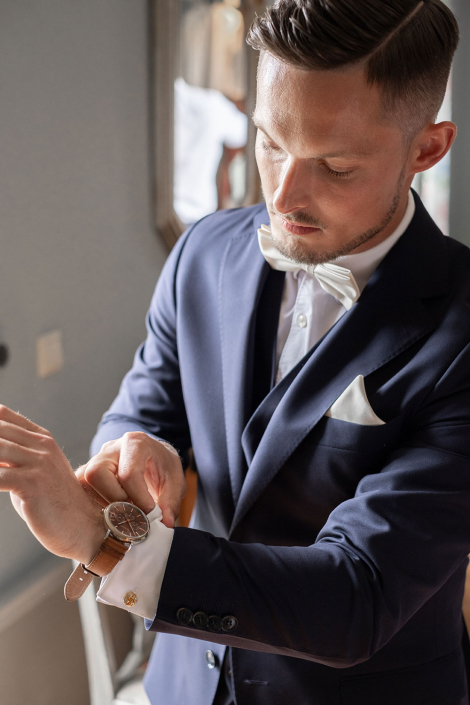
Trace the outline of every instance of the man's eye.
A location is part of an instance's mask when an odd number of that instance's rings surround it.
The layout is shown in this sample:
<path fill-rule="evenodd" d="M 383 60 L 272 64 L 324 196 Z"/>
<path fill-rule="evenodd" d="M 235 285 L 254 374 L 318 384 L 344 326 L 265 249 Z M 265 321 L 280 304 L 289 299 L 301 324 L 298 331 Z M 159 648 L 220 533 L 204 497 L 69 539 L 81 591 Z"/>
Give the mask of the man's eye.
<path fill-rule="evenodd" d="M 337 178 L 347 178 L 353 174 L 355 170 L 350 170 L 345 172 L 341 172 L 333 170 L 325 164 L 325 167 L 328 173 L 333 176 Z"/>
<path fill-rule="evenodd" d="M 279 151 L 280 149 L 277 145 L 273 144 L 270 144 L 266 142 L 262 142 L 262 148 L 265 150 L 275 151 Z"/>

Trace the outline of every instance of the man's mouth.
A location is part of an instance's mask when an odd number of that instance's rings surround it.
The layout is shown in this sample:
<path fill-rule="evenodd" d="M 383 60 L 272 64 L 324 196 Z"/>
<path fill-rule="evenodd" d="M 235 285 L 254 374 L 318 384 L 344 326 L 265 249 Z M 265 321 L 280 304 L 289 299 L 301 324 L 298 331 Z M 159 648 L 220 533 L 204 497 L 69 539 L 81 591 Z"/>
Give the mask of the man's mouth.
<path fill-rule="evenodd" d="M 305 226 L 297 224 L 292 223 L 282 218 L 280 218 L 281 223 L 284 228 L 289 232 L 293 234 L 300 235 L 306 235 L 317 232 L 321 232 L 321 228 L 319 228 L 312 226 Z"/>

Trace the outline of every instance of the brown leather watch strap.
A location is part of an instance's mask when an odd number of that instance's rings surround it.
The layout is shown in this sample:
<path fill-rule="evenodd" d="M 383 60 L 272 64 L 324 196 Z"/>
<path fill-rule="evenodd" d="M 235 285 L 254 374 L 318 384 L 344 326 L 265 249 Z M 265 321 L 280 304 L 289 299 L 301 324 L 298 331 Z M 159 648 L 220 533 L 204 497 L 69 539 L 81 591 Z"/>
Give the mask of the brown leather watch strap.
<path fill-rule="evenodd" d="M 109 535 L 101 545 L 97 554 L 90 563 L 86 566 L 80 563 L 73 572 L 65 585 L 64 591 L 65 599 L 69 601 L 74 601 L 81 597 L 95 576 L 102 577 L 108 575 L 127 552 L 130 546 L 125 544 Z"/>
<path fill-rule="evenodd" d="M 75 569 L 65 584 L 64 593 L 65 599 L 68 601 L 75 601 L 82 596 L 85 591 L 92 581 L 95 576 L 91 573 L 88 573 L 81 563 Z"/>
<path fill-rule="evenodd" d="M 108 536 L 102 544 L 98 553 L 92 561 L 85 567 L 88 572 L 90 572 L 99 577 L 103 577 L 109 574 L 119 561 L 121 561 L 128 550 L 130 546 L 118 540 L 111 536 Z"/>

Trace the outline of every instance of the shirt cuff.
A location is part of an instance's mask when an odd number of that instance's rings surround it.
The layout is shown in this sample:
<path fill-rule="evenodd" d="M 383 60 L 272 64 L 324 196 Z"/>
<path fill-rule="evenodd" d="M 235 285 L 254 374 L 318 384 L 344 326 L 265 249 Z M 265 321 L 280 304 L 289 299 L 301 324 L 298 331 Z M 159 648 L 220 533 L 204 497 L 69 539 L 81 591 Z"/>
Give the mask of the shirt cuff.
<path fill-rule="evenodd" d="M 150 526 L 149 536 L 142 543 L 133 545 L 108 576 L 102 579 L 100 588 L 97 593 L 97 601 L 107 604 L 113 605 L 150 620 L 155 618 L 157 610 L 161 587 L 175 530 L 167 528 L 161 521 L 162 515 L 160 508 L 157 504 L 148 515 Z"/>

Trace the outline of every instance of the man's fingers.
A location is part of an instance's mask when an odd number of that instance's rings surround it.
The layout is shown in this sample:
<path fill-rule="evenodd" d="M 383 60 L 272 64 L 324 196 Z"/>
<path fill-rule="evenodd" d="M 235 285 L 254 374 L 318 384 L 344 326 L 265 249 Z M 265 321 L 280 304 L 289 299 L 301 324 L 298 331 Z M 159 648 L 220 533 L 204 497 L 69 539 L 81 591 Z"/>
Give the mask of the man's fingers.
<path fill-rule="evenodd" d="M 21 490 L 21 486 L 24 482 L 24 477 L 21 477 L 21 472 L 18 468 L 14 467 L 10 467 L 0 466 L 0 492 L 18 492 Z"/>
<path fill-rule="evenodd" d="M 87 465 L 79 469 L 76 474 L 83 488 L 94 500 L 99 502 L 103 506 L 115 501 L 128 501 L 129 497 L 125 490 L 120 483 L 117 474 L 117 468 L 115 463 L 98 455 L 93 458 Z"/>
<path fill-rule="evenodd" d="M 9 468 L 9 467 L 30 465 L 32 459 L 37 451 L 29 449 L 11 441 L 0 438 L 0 467 Z"/>
<path fill-rule="evenodd" d="M 162 512 L 162 523 L 169 528 L 173 528 L 176 520 L 179 516 L 182 500 L 186 493 L 186 485 L 182 471 L 180 477 L 173 475 L 170 482 L 166 482 L 158 498 L 158 504 Z"/>
<path fill-rule="evenodd" d="M 85 466 L 77 471 L 77 477 L 85 490 L 90 488 L 107 501 L 131 501 L 148 514 L 154 507 L 157 500 L 162 511 L 164 524 L 172 528 L 180 510 L 181 501 L 186 491 L 184 477 L 178 455 L 160 442 L 150 438 L 144 433 L 134 432 L 125 434 L 121 439 L 105 443 L 99 453 Z"/>
<path fill-rule="evenodd" d="M 87 485 L 100 497 L 104 498 L 106 502 L 121 501 L 131 501 L 148 513 L 154 508 L 155 503 L 147 488 L 144 478 L 146 463 L 149 454 L 148 450 L 142 443 L 127 434 L 123 438 L 105 443 L 99 453 L 84 466 L 77 471 L 76 475 L 85 490 Z"/>
<path fill-rule="evenodd" d="M 118 476 L 119 481 L 126 491 L 131 501 L 148 514 L 155 506 L 155 501 L 149 491 L 147 485 L 145 478 L 145 474 L 148 462 L 152 462 L 147 448 L 141 444 L 130 439 L 122 445 L 119 463 Z"/>
<path fill-rule="evenodd" d="M 130 500 L 147 514 L 155 508 L 155 501 L 149 492 L 143 475 L 139 473 L 125 472 L 119 471 L 119 479 L 126 491 Z"/>
<path fill-rule="evenodd" d="M 19 413 L 13 411 L 7 407 L 0 404 L 0 421 L 5 421 L 33 432 L 50 436 L 49 432 L 31 421 Z"/>
<path fill-rule="evenodd" d="M 15 477 L 13 473 L 17 469 L 3 466 L 0 466 L 0 491 L 4 492 L 7 491 L 11 492 L 17 489 L 16 483 L 14 481 Z"/>
<path fill-rule="evenodd" d="M 25 448 L 40 450 L 46 445 L 51 443 L 51 436 L 24 428 L 5 420 L 0 419 L 0 439 L 9 441 Z"/>
<path fill-rule="evenodd" d="M 78 468 L 75 472 L 75 474 L 81 485 L 86 494 L 95 502 L 99 504 L 100 506 L 105 507 L 109 502 L 100 495 L 90 486 L 86 480 L 85 475 L 85 470 L 86 466 L 85 465 Z"/>

